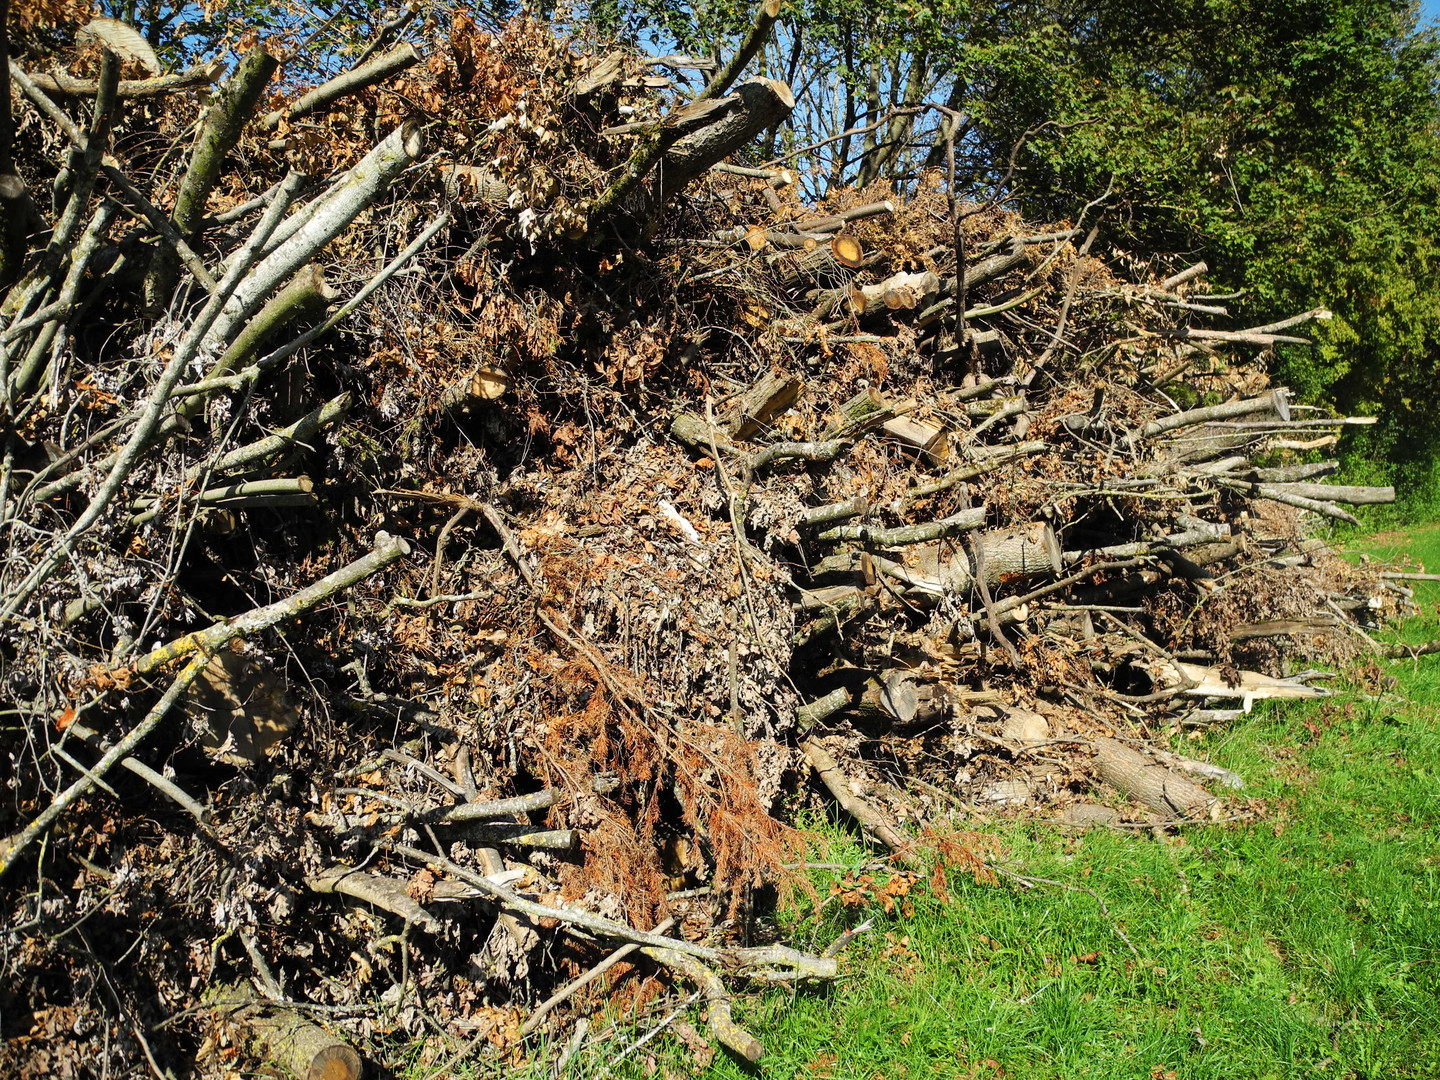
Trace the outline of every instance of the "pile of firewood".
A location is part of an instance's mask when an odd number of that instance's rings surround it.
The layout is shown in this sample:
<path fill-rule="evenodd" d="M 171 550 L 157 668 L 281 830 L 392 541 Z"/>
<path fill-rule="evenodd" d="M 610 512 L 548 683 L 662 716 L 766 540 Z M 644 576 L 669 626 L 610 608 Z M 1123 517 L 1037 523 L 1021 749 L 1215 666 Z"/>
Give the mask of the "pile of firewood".
<path fill-rule="evenodd" d="M 1266 381 L 1266 357 L 1324 311 L 1244 329 L 1197 265 L 1105 255 L 1105 196 L 1043 228 L 927 175 L 912 192 L 840 191 L 826 208 L 801 207 L 787 162 L 732 162 L 795 107 L 787 86 L 739 77 L 779 14 L 770 0 L 732 61 L 576 55 L 529 22 L 493 39 L 462 20 L 443 41 L 377 47 L 346 74 L 296 97 L 270 90 L 281 64 L 260 45 L 203 98 L 204 73 L 142 72 L 112 49 L 11 59 L 18 168 L 0 194 L 29 224 L 0 259 L 0 385 L 5 413 L 0 619 L 10 795 L 0 816 L 6 971 L 28 1004 L 4 1004 L 7 1071 L 58 1071 L 66 1054 L 219 1064 L 242 1043 L 302 1074 L 355 1075 L 366 1053 L 427 1039 L 426 1054 L 525 1052 L 646 961 L 696 989 L 716 1039 L 753 1062 L 763 1049 L 730 1019 L 726 978 L 792 983 L 835 976 L 840 942 L 820 956 L 750 939 L 763 886 L 794 882 L 803 842 L 784 815 L 833 801 L 900 868 L 922 861 L 935 831 L 998 807 L 1076 825 L 1159 829 L 1249 814 L 1235 775 L 1176 753 L 1169 736 L 1232 719 L 1258 699 L 1323 696 L 1313 664 L 1377 654 L 1368 629 L 1406 604 L 1399 577 L 1339 559 L 1322 530 L 1393 491 L 1323 483 L 1349 418 L 1303 405 Z M 50 932 L 103 909 L 117 931 L 76 948 Z M 83 989 L 91 963 L 108 968 L 107 997 Z M 113 1013 L 120 1026 L 70 1023 L 87 1009 Z M 125 918 L 158 910 L 164 940 Z"/>

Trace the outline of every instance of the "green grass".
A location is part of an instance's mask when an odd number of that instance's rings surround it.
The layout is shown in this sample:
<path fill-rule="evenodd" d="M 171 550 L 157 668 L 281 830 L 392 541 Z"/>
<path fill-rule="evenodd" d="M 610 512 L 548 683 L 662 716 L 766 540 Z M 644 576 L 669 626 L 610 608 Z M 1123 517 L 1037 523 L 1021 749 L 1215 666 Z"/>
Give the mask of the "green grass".
<path fill-rule="evenodd" d="M 828 990 L 757 994 L 737 1001 L 736 1017 L 764 1042 L 767 1056 L 754 1068 L 721 1054 L 709 1070 L 719 1077 L 882 1078 L 958 1077 L 1273 1078 L 1295 1077 L 1426 1078 L 1440 1076 L 1440 794 L 1440 656 L 1386 668 L 1400 679 L 1400 694 L 1367 697 L 1353 689 L 1315 707 L 1267 708 L 1188 747 L 1246 777 L 1245 796 L 1264 801 L 1259 822 L 1195 827 L 1163 839 L 1096 831 L 1077 838 L 1032 821 L 991 828 L 1008 864 L 1021 872 L 1092 888 L 1109 909 L 1108 919 L 1092 896 L 1063 888 L 981 884 L 955 870 L 943 903 L 921 885 L 910 894 L 911 911 L 886 914 L 878 903 L 794 908 L 782 914 L 782 932 L 798 943 L 822 947 L 843 929 L 873 915 L 876 927 L 846 950 L 845 979 Z M 667 1034 L 612 1072 L 619 1077 L 693 1072 L 693 1059 Z M 1369 546 L 1380 557 L 1405 550 L 1440 570 L 1440 529 L 1374 537 Z M 844 833 L 821 830 L 816 837 L 817 860 L 860 863 L 866 856 Z M 1418 598 L 1431 613 L 1404 628 L 1410 641 L 1440 636 L 1434 613 L 1440 585 L 1421 585 Z M 576 1074 L 592 1074 L 618 1051 L 614 1040 L 578 1060 Z M 813 875 L 822 897 L 839 875 Z M 697 1006 L 688 1019 L 703 1031 Z"/>

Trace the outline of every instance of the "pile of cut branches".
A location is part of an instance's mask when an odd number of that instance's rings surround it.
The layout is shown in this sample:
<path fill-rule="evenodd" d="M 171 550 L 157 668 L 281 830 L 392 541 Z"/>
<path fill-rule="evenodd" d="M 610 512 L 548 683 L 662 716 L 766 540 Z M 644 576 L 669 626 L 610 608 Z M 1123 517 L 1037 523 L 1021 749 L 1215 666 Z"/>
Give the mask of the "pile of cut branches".
<path fill-rule="evenodd" d="M 656 972 L 695 988 L 715 1039 L 751 1061 L 763 1047 L 730 1019 L 729 985 L 831 979 L 838 960 L 769 941 L 754 914 L 773 886 L 805 889 L 796 811 L 834 805 L 898 868 L 922 862 L 959 820 L 1000 809 L 1077 825 L 1152 828 L 1252 814 L 1233 775 L 1168 750 L 1165 734 L 1232 719 L 1256 699 L 1322 696 L 1310 665 L 1371 652 L 1365 627 L 1398 611 L 1404 586 L 1337 558 L 1314 529 L 1393 492 L 1323 484 L 1348 419 L 1303 406 L 1266 381 L 1265 356 L 1325 312 L 1242 328 L 1198 267 L 1105 252 L 1103 196 L 1067 222 L 1035 225 L 928 174 L 909 192 L 841 191 L 824 208 L 802 207 L 784 162 L 736 164 L 795 104 L 785 85 L 737 78 L 779 14 L 769 0 L 733 62 L 576 53 L 524 20 L 491 37 L 463 18 L 433 40 L 379 47 L 323 86 L 277 90 L 281 60 L 255 45 L 219 85 L 150 70 L 98 31 L 82 50 L 12 57 L 15 169 L 0 161 L 7 218 L 1 307 L 0 660 L 9 793 L 1 810 L 3 1068 L 16 1075 L 179 1068 L 223 1073 L 240 1053 L 341 1077 L 416 1041 L 425 1064 L 446 1069 L 466 1053 L 515 1063 L 542 1044 L 578 1050 L 615 1030 L 582 1022 L 607 987 L 634 1013 L 662 993 Z"/>

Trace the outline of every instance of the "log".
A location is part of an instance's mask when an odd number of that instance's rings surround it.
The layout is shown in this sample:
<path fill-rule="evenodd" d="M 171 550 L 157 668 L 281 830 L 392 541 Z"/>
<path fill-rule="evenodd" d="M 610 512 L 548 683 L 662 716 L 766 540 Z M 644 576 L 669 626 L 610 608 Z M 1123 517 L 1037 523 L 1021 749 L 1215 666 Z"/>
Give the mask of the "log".
<path fill-rule="evenodd" d="M 1357 525 L 1359 521 L 1351 514 L 1340 509 L 1332 503 L 1292 493 L 1281 486 L 1255 483 L 1249 484 L 1236 481 L 1221 480 L 1222 486 L 1245 494 L 1252 498 L 1267 499 L 1283 503 Z"/>
<path fill-rule="evenodd" d="M 421 57 L 413 46 L 406 42 L 341 74 L 301 96 L 282 110 L 272 111 L 258 121 L 256 127 L 262 133 L 274 132 L 283 120 L 294 121 L 327 109 L 339 99 L 384 81 L 418 63 Z"/>
<path fill-rule="evenodd" d="M 887 312 L 909 310 L 929 304 L 938 292 L 940 284 L 938 275 L 930 271 L 898 273 L 877 284 L 861 286 L 851 292 L 851 309 L 859 316 L 869 316 Z"/>
<path fill-rule="evenodd" d="M 982 547 L 986 583 L 991 586 L 1006 585 L 1040 576 L 1057 576 L 1063 568 L 1061 548 L 1052 526 L 1048 521 L 1038 521 L 1003 529 L 986 531 L 977 538 Z"/>
<path fill-rule="evenodd" d="M 418 157 L 424 145 L 419 125 L 409 121 L 397 128 L 323 194 L 291 218 L 298 219 L 292 229 L 282 225 L 275 235 L 276 246 L 241 280 L 203 340 L 205 344 L 213 343 L 228 346 L 240 330 L 278 288 L 352 223 L 355 217 L 377 200 L 390 184 Z"/>
<path fill-rule="evenodd" d="M 654 190 L 656 203 L 663 205 L 668 202 L 688 184 L 762 132 L 778 125 L 786 119 L 795 106 L 795 99 L 788 86 L 773 79 L 755 78 L 742 83 L 728 97 L 721 99 L 727 105 L 718 115 L 699 130 L 681 138 L 664 153 L 659 176 Z"/>
<path fill-rule="evenodd" d="M 868 679 L 853 707 L 858 716 L 865 719 L 908 723 L 915 719 L 920 709 L 920 700 L 917 684 L 904 671 L 892 671 L 881 677 Z"/>
<path fill-rule="evenodd" d="M 907 840 L 879 812 L 851 789 L 849 780 L 840 769 L 836 761 L 817 740 L 812 738 L 805 741 L 802 748 L 806 758 L 820 777 L 822 782 L 843 809 L 896 855 L 898 861 L 907 866 L 919 864 Z"/>
<path fill-rule="evenodd" d="M 783 253 L 769 257 L 767 261 L 787 287 L 794 288 L 817 281 L 831 282 L 860 266 L 864 259 L 863 248 L 854 237 L 842 234 L 833 237 L 826 243 L 817 245 L 811 249 Z"/>
<path fill-rule="evenodd" d="M 781 12 L 783 0 L 761 0 L 753 25 L 738 49 L 724 66 L 720 68 L 697 97 L 697 101 L 714 98 L 726 93 L 745 67 L 765 45 Z"/>
<path fill-rule="evenodd" d="M 253 359 L 268 339 L 296 319 L 321 313 L 339 294 L 325 281 L 323 270 L 317 264 L 308 264 L 268 300 L 258 313 L 246 323 L 230 346 L 215 363 L 204 378 L 211 379 L 246 365 Z M 176 407 L 177 414 L 186 418 L 195 417 L 204 406 L 204 395 L 195 395 L 182 400 Z"/>
<path fill-rule="evenodd" d="M 1339 469 L 1341 463 L 1334 459 L 1314 463 L 1268 468 L 1253 469 L 1243 475 L 1243 478 L 1259 482 L 1282 483 L 1294 483 L 1333 473 Z"/>
<path fill-rule="evenodd" d="M 1228 420 L 1261 412 L 1273 412 L 1283 421 L 1289 421 L 1288 399 L 1284 388 L 1278 388 L 1259 396 L 1181 412 L 1150 423 L 1140 431 L 1139 436 L 1148 439 L 1181 428 L 1218 420 Z"/>
<path fill-rule="evenodd" d="M 1026 264 L 1029 258 L 1022 243 L 1015 243 L 1009 252 L 995 255 L 968 266 L 964 274 L 964 285 L 966 292 Z M 940 291 L 945 298 L 923 310 L 914 322 L 917 327 L 927 327 L 937 322 L 953 308 L 958 294 L 958 278 L 951 277 L 943 280 Z"/>
<path fill-rule="evenodd" d="M 298 1012 L 257 1000 L 249 988 L 239 984 L 216 986 L 205 994 L 210 1007 L 227 1014 L 233 1022 L 244 1025 L 251 1035 L 252 1051 L 259 1057 L 274 1063 L 296 1080 L 360 1080 L 364 1070 L 364 1061 L 355 1050 L 324 1029 L 303 1018 Z"/>
<path fill-rule="evenodd" d="M 750 439 L 767 427 L 773 418 L 789 409 L 795 403 L 804 387 L 803 380 L 777 370 L 771 370 L 725 406 L 721 413 L 722 425 L 730 439 L 742 441 Z"/>
<path fill-rule="evenodd" d="M 1388 486 L 1367 486 L 1333 485 L 1292 482 L 1260 485 L 1266 489 L 1304 498 L 1356 505 L 1370 505 L 1392 503 L 1396 500 L 1395 488 Z"/>
<path fill-rule="evenodd" d="M 1095 740 L 1097 773 L 1103 782 L 1157 812 L 1174 819 L 1199 819 L 1217 802 L 1214 797 L 1194 783 L 1114 739 L 1101 738 Z"/>
<path fill-rule="evenodd" d="M 678 440 L 703 455 L 709 455 L 713 448 L 738 452 L 725 434 L 709 424 L 704 418 L 692 412 L 680 412 L 673 418 L 670 428 L 670 434 Z"/>
<path fill-rule="evenodd" d="M 851 692 L 844 687 L 840 687 L 818 699 L 796 709 L 796 722 L 798 730 L 803 733 L 808 731 L 816 724 L 850 705 L 852 698 Z"/>
<path fill-rule="evenodd" d="M 882 395 L 872 387 L 867 387 L 840 405 L 838 418 L 827 429 L 826 438 L 848 438 L 855 437 L 895 416 L 897 410 L 885 401 Z"/>
<path fill-rule="evenodd" d="M 797 528 L 811 529 L 858 517 L 862 517 L 869 512 L 869 502 L 864 496 L 845 501 L 813 508 L 803 513 L 797 522 Z"/>
<path fill-rule="evenodd" d="M 204 215 L 206 203 L 219 180 L 226 157 L 236 145 L 245 126 L 254 112 L 267 84 L 279 66 L 279 60 L 267 52 L 263 45 L 256 45 L 248 51 L 207 112 L 189 155 L 189 164 L 178 189 L 170 221 L 180 235 L 191 241 Z M 147 311 L 158 312 L 169 302 L 178 270 L 175 254 L 162 246 L 157 252 L 144 284 L 144 306 Z"/>
<path fill-rule="evenodd" d="M 337 865 L 305 878 L 306 886 L 315 892 L 325 894 L 342 894 L 382 909 L 432 934 L 443 932 L 443 925 L 409 895 L 404 884 L 392 878 L 359 870 L 345 865 Z"/>
<path fill-rule="evenodd" d="M 821 533 L 818 538 L 823 541 L 856 541 L 877 547 L 894 547 L 951 537 L 982 526 L 985 519 L 985 507 L 981 506 L 959 512 L 941 520 L 886 529 L 860 525 L 839 526 Z"/>
<path fill-rule="evenodd" d="M 915 420 L 909 417 L 902 416 L 883 421 L 882 427 L 886 434 L 915 449 L 934 465 L 943 464 L 950 454 L 949 435 L 948 429 L 930 422 Z"/>
<path fill-rule="evenodd" d="M 202 67 L 193 67 L 182 73 L 174 75 L 162 75 L 144 79 L 120 80 L 117 85 L 116 96 L 122 99 L 141 99 L 161 96 L 210 85 L 224 71 L 223 62 L 216 61 Z M 27 73 L 35 85 L 48 94 L 90 98 L 95 96 L 98 90 L 98 80 L 77 78 L 57 70 L 49 73 L 31 72 Z"/>
<path fill-rule="evenodd" d="M 878 202 L 865 204 L 833 214 L 801 220 L 792 226 L 794 231 L 804 233 L 827 233 L 840 231 L 846 224 L 871 217 L 893 214 L 896 206 L 889 199 Z"/>

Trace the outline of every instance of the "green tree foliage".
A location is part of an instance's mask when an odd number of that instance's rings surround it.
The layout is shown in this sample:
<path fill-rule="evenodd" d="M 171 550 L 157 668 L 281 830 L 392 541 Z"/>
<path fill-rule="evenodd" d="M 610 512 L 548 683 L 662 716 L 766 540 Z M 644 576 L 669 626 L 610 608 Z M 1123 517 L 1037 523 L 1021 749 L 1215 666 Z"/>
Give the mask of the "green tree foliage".
<path fill-rule="evenodd" d="M 787 80 L 802 98 L 789 130 L 775 133 L 764 155 L 852 130 L 856 133 L 799 156 L 812 196 L 834 184 L 883 178 L 902 186 L 945 160 L 942 103 L 967 117 L 957 137 L 957 179 L 973 195 L 1002 195 L 1037 217 L 1065 218 L 1114 181 L 1106 239 L 1131 250 L 1207 259 L 1220 283 L 1247 292 L 1238 307 L 1251 325 L 1324 305 L 1337 317 L 1317 330 L 1319 348 L 1288 350 L 1274 360 L 1280 377 L 1308 398 L 1384 417 L 1357 453 L 1423 465 L 1440 453 L 1440 189 L 1440 140 L 1437 135 L 1440 46 L 1433 31 L 1417 29 L 1415 7 L 1399 0 L 1195 0 L 912 0 L 876 5 L 854 0 L 797 0 L 765 60 L 766 74 Z M 748 2 L 712 0 L 702 9 L 666 0 L 608 0 L 615 29 L 713 54 L 750 18 Z"/>
<path fill-rule="evenodd" d="M 1440 143 L 1437 139 L 1439 48 L 1433 31 L 1416 31 L 1413 7 L 1402 3 L 1302 0 L 1284 3 L 1195 1 L 1165 5 L 1105 3 L 1060 23 L 1066 47 L 1018 72 L 1002 105 L 983 117 L 993 153 L 1044 119 L 1097 122 L 1028 143 L 1018 196 L 1043 214 L 1061 212 L 1114 175 L 1125 213 L 1117 221 L 1122 237 L 1146 250 L 1185 252 L 1207 259 L 1223 281 L 1247 291 L 1244 313 L 1259 322 L 1323 304 L 1337 314 L 1315 350 L 1288 350 L 1278 359 L 1279 374 L 1304 394 L 1353 410 L 1379 410 L 1385 422 L 1360 450 L 1407 464 L 1428 462 L 1440 448 L 1440 289 Z"/>

